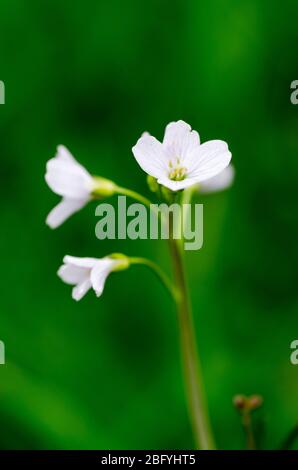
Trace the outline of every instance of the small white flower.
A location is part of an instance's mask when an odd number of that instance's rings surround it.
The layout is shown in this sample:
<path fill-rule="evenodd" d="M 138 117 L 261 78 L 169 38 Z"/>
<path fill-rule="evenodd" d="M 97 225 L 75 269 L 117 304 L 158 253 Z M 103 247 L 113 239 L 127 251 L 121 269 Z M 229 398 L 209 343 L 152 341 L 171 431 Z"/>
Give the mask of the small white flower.
<path fill-rule="evenodd" d="M 182 120 L 167 125 L 164 137 L 162 144 L 154 137 L 148 134 L 142 135 L 132 150 L 137 161 L 143 170 L 148 174 L 157 179 L 158 183 L 168 188 L 173 191 L 177 191 L 212 178 L 222 171 L 227 167 L 231 159 L 231 154 L 226 143 L 220 140 L 213 140 L 200 144 L 200 140 L 199 135 L 196 131 L 192 131 L 190 126 Z"/>
<path fill-rule="evenodd" d="M 65 256 L 63 260 L 64 264 L 58 269 L 58 275 L 66 284 L 75 285 L 72 291 L 72 298 L 78 301 L 85 295 L 90 288 L 93 288 L 98 297 L 102 294 L 107 276 L 113 271 L 120 269 L 124 269 L 129 266 L 127 259 L 115 259 L 108 257 L 100 259 L 96 258 L 81 258 L 70 256 Z"/>
<path fill-rule="evenodd" d="M 46 222 L 51 228 L 55 228 L 62 224 L 65 220 L 84 206 L 91 198 L 91 194 L 94 187 L 94 181 L 92 177 L 84 167 L 78 163 L 68 150 L 63 145 L 58 146 L 56 156 L 47 162 L 45 179 L 51 190 L 62 197 L 62 201 L 49 213 Z"/>
<path fill-rule="evenodd" d="M 231 164 L 225 168 L 222 172 L 215 176 L 203 182 L 198 185 L 198 191 L 201 193 L 206 193 L 218 192 L 226 189 L 230 187 L 234 180 L 235 175 L 235 171 L 234 166 Z"/>

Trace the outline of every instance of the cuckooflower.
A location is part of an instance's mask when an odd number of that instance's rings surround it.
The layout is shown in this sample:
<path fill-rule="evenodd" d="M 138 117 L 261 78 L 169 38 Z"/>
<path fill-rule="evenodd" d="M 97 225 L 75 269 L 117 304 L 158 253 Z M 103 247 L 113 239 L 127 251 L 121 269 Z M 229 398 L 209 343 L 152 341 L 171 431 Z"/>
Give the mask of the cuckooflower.
<path fill-rule="evenodd" d="M 66 147 L 60 145 L 57 149 L 57 153 L 55 157 L 49 160 L 47 163 L 45 179 L 52 191 L 61 196 L 62 200 L 48 215 L 46 222 L 51 228 L 55 228 L 62 224 L 69 217 L 83 207 L 93 198 L 108 196 L 113 194 L 115 186 L 113 182 L 104 178 L 96 177 L 92 177 L 86 169 L 78 163 Z"/>
<path fill-rule="evenodd" d="M 231 154 L 226 143 L 220 140 L 213 140 L 200 144 L 199 134 L 195 131 L 186 123 L 180 120 L 167 125 L 162 143 L 155 138 L 147 133 L 141 136 L 137 143 L 132 150 L 135 157 L 139 165 L 147 174 L 156 178 L 158 183 L 173 191 L 177 191 L 212 178 L 224 170 L 228 165 L 231 159 Z"/>
<path fill-rule="evenodd" d="M 78 163 L 66 147 L 60 145 L 57 149 L 57 153 L 55 157 L 49 160 L 47 163 L 45 179 L 52 191 L 61 196 L 62 200 L 48 215 L 46 222 L 51 228 L 55 228 L 62 224 L 65 220 L 84 206 L 91 199 L 91 195 L 93 188 L 93 178 L 83 166 Z"/>
<path fill-rule="evenodd" d="M 121 270 L 128 268 L 129 264 L 128 258 L 123 255 L 118 258 L 106 257 L 101 259 L 95 258 L 82 258 L 70 256 L 65 256 L 63 260 L 64 264 L 59 269 L 57 275 L 66 283 L 75 286 L 72 291 L 72 298 L 78 301 L 85 295 L 90 288 L 93 288 L 98 297 L 102 294 L 107 277 L 111 272 Z"/>
<path fill-rule="evenodd" d="M 231 164 L 225 168 L 222 172 L 211 178 L 199 184 L 198 185 L 198 191 L 201 193 L 209 193 L 221 191 L 226 189 L 230 187 L 234 180 L 235 175 L 235 171 L 234 166 Z"/>

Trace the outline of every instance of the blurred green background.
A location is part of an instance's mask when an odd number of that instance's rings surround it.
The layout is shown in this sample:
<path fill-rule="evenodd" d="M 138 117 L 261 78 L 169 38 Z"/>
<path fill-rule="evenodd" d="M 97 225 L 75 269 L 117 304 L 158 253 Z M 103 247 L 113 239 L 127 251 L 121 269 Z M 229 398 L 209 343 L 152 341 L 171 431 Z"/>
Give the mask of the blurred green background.
<path fill-rule="evenodd" d="M 275 449 L 298 420 L 297 386 L 298 368 L 290 364 L 290 342 L 298 337 L 297 298 L 297 247 L 298 107 L 290 104 L 290 82 L 298 77 L 297 44 L 297 2 L 285 0 L 279 6 L 268 0 L 230 0 L 114 1 L 2 0 L 0 7 L 0 78 L 6 84 L 6 104 L 0 107 L 1 189 L 1 259 L 2 265 L 0 335 L 6 346 L 6 366 L 0 366 L 0 448 L 25 449 L 128 449 L 191 448 L 193 444 L 184 398 L 175 312 L 170 300 L 155 278 L 140 266 L 109 278 L 103 298 L 97 299 L 91 291 L 79 304 L 71 300 L 71 289 L 55 276 L 64 255 L 101 256 L 114 251 L 151 257 L 170 270 L 166 245 L 161 241 L 98 241 L 95 237 L 95 204 L 91 204 L 53 232 L 44 223 L 47 214 L 59 200 L 44 183 L 45 163 L 54 155 L 56 144 L 64 143 L 90 172 L 103 175 L 148 195 L 145 176 L 132 157 L 131 148 L 145 129 L 161 139 L 166 123 L 182 118 L 200 132 L 202 141 L 216 138 L 228 141 L 238 176 L 232 190 L 200 199 L 204 204 L 204 248 L 187 259 L 198 337 L 211 415 L 219 449 L 243 449 L 244 441 L 239 417 L 231 404 L 234 393 L 261 393 L 266 403 L 257 416 L 262 426 L 262 447 Z"/>

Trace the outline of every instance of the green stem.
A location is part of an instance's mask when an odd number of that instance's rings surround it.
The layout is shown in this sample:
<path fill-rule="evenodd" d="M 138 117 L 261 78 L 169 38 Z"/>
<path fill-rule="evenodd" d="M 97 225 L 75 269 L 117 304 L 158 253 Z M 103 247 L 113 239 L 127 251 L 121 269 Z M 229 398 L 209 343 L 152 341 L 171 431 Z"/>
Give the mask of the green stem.
<path fill-rule="evenodd" d="M 243 426 L 246 437 L 246 446 L 248 450 L 256 450 L 256 444 L 255 439 L 252 422 L 251 412 L 249 411 L 248 411 L 243 414 L 242 421 Z"/>
<path fill-rule="evenodd" d="M 152 269 L 170 293 L 176 303 L 180 328 L 181 349 L 189 412 L 196 444 L 200 450 L 215 449 L 211 430 L 203 383 L 201 375 L 201 367 L 197 351 L 195 334 L 190 303 L 185 275 L 182 255 L 178 240 L 173 239 L 173 229 L 171 220 L 170 227 L 170 245 L 174 268 L 176 289 L 158 265 L 152 261 L 145 258 L 130 258 L 131 264 L 142 264 Z M 120 194 L 130 197 L 144 204 L 152 210 L 152 204 L 150 200 L 136 192 L 127 188 L 117 187 L 116 191 Z M 186 193 L 184 203 L 190 202 L 192 194 L 191 189 Z"/>
<path fill-rule="evenodd" d="M 178 241 L 170 237 L 170 248 L 173 261 L 175 277 L 177 288 L 180 294 L 176 301 L 180 331 L 181 350 L 189 412 L 196 444 L 199 449 L 206 450 L 215 449 L 211 430 L 201 371 L 201 367 L 197 351 L 195 333 L 191 309 L 182 256 Z"/>
<path fill-rule="evenodd" d="M 191 201 L 196 189 L 195 185 L 185 189 L 182 196 L 182 200 L 181 202 L 183 209 L 183 233 L 185 233 L 185 228 L 188 222 L 189 217 L 191 210 Z"/>
<path fill-rule="evenodd" d="M 135 191 L 131 190 L 130 189 L 116 186 L 115 190 L 118 194 L 127 196 L 138 201 L 148 207 L 157 217 L 161 222 L 161 224 L 165 223 L 164 218 L 162 211 L 159 211 L 157 205 L 152 203 L 149 199 Z"/>
<path fill-rule="evenodd" d="M 152 270 L 162 283 L 169 292 L 175 303 L 177 300 L 177 293 L 176 289 L 173 285 L 168 277 L 163 271 L 158 264 L 146 258 L 138 257 L 129 257 L 130 264 L 140 264 L 144 265 L 148 267 Z"/>
<path fill-rule="evenodd" d="M 151 209 L 151 206 L 152 204 L 150 200 L 144 196 L 134 191 L 127 188 L 119 187 L 117 186 L 115 191 L 119 194 L 127 196 L 132 198 L 138 201 Z"/>
<path fill-rule="evenodd" d="M 183 191 L 182 199 L 181 203 L 184 204 L 190 204 L 194 193 L 196 191 L 196 187 L 195 186 L 191 186 L 187 188 Z"/>

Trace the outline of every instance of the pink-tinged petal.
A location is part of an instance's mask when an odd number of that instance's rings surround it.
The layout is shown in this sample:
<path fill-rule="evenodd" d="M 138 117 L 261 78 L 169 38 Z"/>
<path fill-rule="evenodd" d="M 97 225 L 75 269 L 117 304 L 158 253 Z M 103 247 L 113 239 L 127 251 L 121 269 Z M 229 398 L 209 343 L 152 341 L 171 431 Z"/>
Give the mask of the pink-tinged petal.
<path fill-rule="evenodd" d="M 146 134 L 139 139 L 136 144 L 132 149 L 133 154 L 141 168 L 148 174 L 157 178 L 165 174 L 167 167 L 168 159 L 161 143 L 157 139 L 150 135 Z"/>
<path fill-rule="evenodd" d="M 188 170 L 187 178 L 192 178 L 197 182 L 201 182 L 209 179 L 215 176 L 225 169 L 229 164 L 232 156 L 228 148 L 228 146 L 224 141 L 217 140 L 209 141 L 201 145 L 190 153 L 184 163 Z"/>
<path fill-rule="evenodd" d="M 88 203 L 89 199 L 75 199 L 63 198 L 61 202 L 51 210 L 51 211 L 48 215 L 46 220 L 46 224 L 53 229 L 57 228 L 59 226 L 67 219 L 73 214 L 78 211 Z"/>
<path fill-rule="evenodd" d="M 199 135 L 196 131 L 192 131 L 190 125 L 181 120 L 169 123 L 166 128 L 164 137 L 163 144 L 169 155 L 173 158 L 180 158 L 182 162 L 186 157 L 192 150 L 200 145 L 200 139 Z"/>
<path fill-rule="evenodd" d="M 211 178 L 199 184 L 199 193 L 209 193 L 221 191 L 229 188 L 232 184 L 234 180 L 235 174 L 235 170 L 232 164 L 228 165 L 222 172 Z"/>
<path fill-rule="evenodd" d="M 118 261 L 107 258 L 99 260 L 93 268 L 91 272 L 91 283 L 93 288 L 95 292 L 98 297 L 102 294 L 104 288 L 105 282 L 108 276 L 113 270 L 115 266 L 120 262 Z"/>
<path fill-rule="evenodd" d="M 79 284 L 73 288 L 72 293 L 72 298 L 77 301 L 81 300 L 84 295 L 86 294 L 91 287 L 91 283 L 89 277 L 83 281 Z"/>

